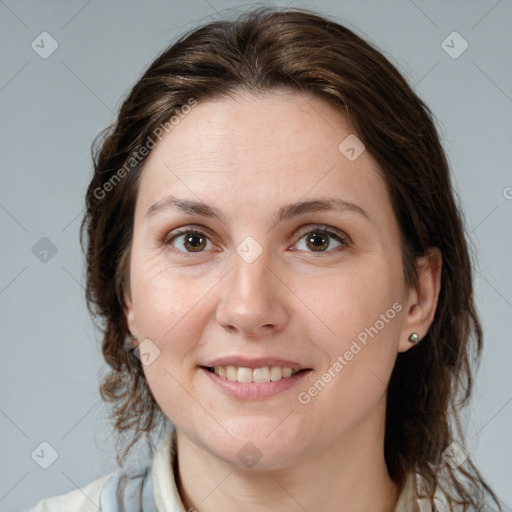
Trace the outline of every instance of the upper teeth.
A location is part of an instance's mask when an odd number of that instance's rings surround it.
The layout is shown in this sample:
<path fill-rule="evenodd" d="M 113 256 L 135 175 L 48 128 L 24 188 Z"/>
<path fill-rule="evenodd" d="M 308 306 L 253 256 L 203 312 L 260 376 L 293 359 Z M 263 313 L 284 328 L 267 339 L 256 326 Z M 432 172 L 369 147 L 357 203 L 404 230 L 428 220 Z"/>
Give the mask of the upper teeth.
<path fill-rule="evenodd" d="M 300 371 L 287 367 L 262 367 L 253 369 L 245 367 L 225 366 L 216 366 L 214 369 L 214 373 L 222 378 L 227 379 L 231 381 L 235 381 L 247 383 L 254 382 L 261 383 L 280 380 L 282 378 L 287 378 Z"/>

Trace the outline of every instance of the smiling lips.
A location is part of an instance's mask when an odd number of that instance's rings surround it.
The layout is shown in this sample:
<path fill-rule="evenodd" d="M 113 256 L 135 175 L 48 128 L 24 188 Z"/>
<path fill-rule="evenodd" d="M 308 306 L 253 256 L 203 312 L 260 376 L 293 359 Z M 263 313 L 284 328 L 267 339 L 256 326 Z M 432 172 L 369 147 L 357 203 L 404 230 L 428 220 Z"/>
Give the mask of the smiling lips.
<path fill-rule="evenodd" d="M 232 365 L 223 366 L 219 365 L 212 367 L 201 367 L 201 371 L 223 392 L 236 399 L 251 400 L 268 398 L 279 394 L 296 386 L 312 369 L 297 369 L 293 370 L 289 367 L 271 366 L 252 368 L 245 366 L 236 367 Z M 220 372 L 226 372 L 226 378 L 216 374 L 216 369 Z M 280 376 L 279 380 L 271 380 L 271 376 L 272 370 L 276 379 Z M 228 373 L 233 379 L 236 375 L 236 380 L 229 380 Z M 290 377 L 283 376 L 283 372 Z M 264 378 L 265 380 L 257 381 Z M 242 379 L 246 379 L 245 383 Z"/>
<path fill-rule="evenodd" d="M 206 363 L 203 367 L 222 378 L 234 382 L 253 383 L 261 383 L 278 381 L 284 378 L 288 378 L 302 370 L 309 369 L 299 363 L 278 358 L 250 358 L 239 356 L 228 356 L 215 359 Z"/>
<path fill-rule="evenodd" d="M 214 373 L 220 377 L 233 382 L 253 383 L 262 383 L 278 381 L 284 378 L 288 378 L 302 370 L 298 369 L 294 370 L 290 367 L 270 366 L 266 366 L 256 368 L 229 366 L 217 366 L 208 368 L 209 371 Z"/>

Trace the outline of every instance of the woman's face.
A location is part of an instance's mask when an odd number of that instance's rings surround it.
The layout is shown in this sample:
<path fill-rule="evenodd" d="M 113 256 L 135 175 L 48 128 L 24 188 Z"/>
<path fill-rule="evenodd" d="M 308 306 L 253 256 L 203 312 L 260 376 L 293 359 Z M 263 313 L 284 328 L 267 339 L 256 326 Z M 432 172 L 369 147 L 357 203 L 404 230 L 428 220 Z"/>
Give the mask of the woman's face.
<path fill-rule="evenodd" d="M 196 446 L 241 467 L 259 458 L 259 469 L 283 467 L 342 445 L 361 450 L 370 437 L 383 434 L 386 388 L 398 352 L 409 348 L 407 319 L 408 293 L 404 286 L 398 227 L 384 183 L 370 154 L 347 137 L 352 133 L 340 110 L 316 97 L 273 93 L 263 98 L 246 94 L 237 98 L 200 102 L 153 148 L 142 174 L 135 214 L 130 273 L 131 292 L 126 297 L 128 324 L 140 344 L 145 375 L 156 401 L 181 434 L 186 435 Z M 217 366 L 215 375 L 206 368 Z"/>

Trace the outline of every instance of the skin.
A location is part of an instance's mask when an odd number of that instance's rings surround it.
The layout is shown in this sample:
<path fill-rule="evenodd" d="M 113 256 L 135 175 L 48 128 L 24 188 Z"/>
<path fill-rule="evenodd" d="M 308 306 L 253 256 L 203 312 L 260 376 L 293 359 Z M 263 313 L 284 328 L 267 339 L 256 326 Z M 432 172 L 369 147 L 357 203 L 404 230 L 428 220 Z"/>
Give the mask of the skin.
<path fill-rule="evenodd" d="M 139 341 L 149 339 L 161 353 L 143 372 L 159 406 L 177 428 L 179 488 L 186 509 L 193 507 L 202 512 L 225 510 L 269 511 L 278 507 L 280 511 L 393 512 L 400 491 L 387 472 L 383 449 L 387 385 L 398 353 L 414 346 L 407 338 L 413 331 L 424 337 L 433 319 L 440 285 L 441 254 L 433 247 L 428 257 L 419 258 L 420 278 L 417 287 L 406 288 L 403 275 L 398 226 L 378 166 L 367 150 L 350 162 L 337 147 L 352 132 L 342 112 L 320 98 L 279 91 L 260 96 L 244 93 L 235 98 L 200 101 L 151 152 L 142 174 L 135 212 L 129 289 L 126 294 L 126 316 L 130 330 Z M 313 370 L 294 388 L 265 399 L 236 399 L 218 388 L 198 366 L 213 358 L 230 355 L 253 357 L 273 356 L 296 361 Z M 365 329 L 371 326 L 397 302 L 402 308 L 307 405 L 299 402 L 298 393 L 309 389 Z M 340 197 L 366 210 L 369 220 L 357 212 L 329 210 L 304 214 L 275 224 L 272 215 L 284 204 L 321 197 Z M 224 222 L 170 208 L 146 215 L 150 207 L 170 194 L 183 199 L 200 200 L 223 211 Z M 164 236 L 183 226 L 202 230 L 207 237 L 203 251 L 193 252 L 184 235 L 165 245 Z M 315 232 L 315 225 L 327 226 L 349 237 L 347 246 L 329 236 L 329 247 L 315 251 L 306 234 Z M 255 238 L 263 252 L 250 264 L 235 251 L 247 235 Z M 254 467 L 247 467 L 236 455 L 250 441 L 262 456 Z"/>

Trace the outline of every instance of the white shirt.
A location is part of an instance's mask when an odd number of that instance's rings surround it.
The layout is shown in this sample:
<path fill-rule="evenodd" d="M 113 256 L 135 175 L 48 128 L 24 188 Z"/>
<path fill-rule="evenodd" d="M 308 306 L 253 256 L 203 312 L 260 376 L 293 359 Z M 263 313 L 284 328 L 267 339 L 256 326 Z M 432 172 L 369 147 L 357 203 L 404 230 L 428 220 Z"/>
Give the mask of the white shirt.
<path fill-rule="evenodd" d="M 36 506 L 26 512 L 60 512 L 64 511 L 81 512 L 123 512 L 134 509 L 146 512 L 187 512 L 181 500 L 176 484 L 172 462 L 176 447 L 176 438 L 174 428 L 160 444 L 155 454 L 150 468 L 139 471 L 140 475 L 137 479 L 133 479 L 131 491 L 126 483 L 129 479 L 118 478 L 123 474 L 124 470 L 118 470 L 92 482 L 82 488 L 67 493 L 41 500 Z M 409 473 L 394 512 L 414 512 L 418 510 L 416 502 L 416 481 L 414 473 Z M 130 506 L 125 509 L 122 503 L 123 499 L 130 502 Z M 110 481 L 111 490 L 102 492 L 106 485 Z M 142 495 L 146 501 L 138 507 Z M 138 503 L 133 509 L 134 504 L 133 499 Z M 421 510 L 428 510 L 422 506 Z M 124 493 L 124 497 L 118 498 Z"/>

